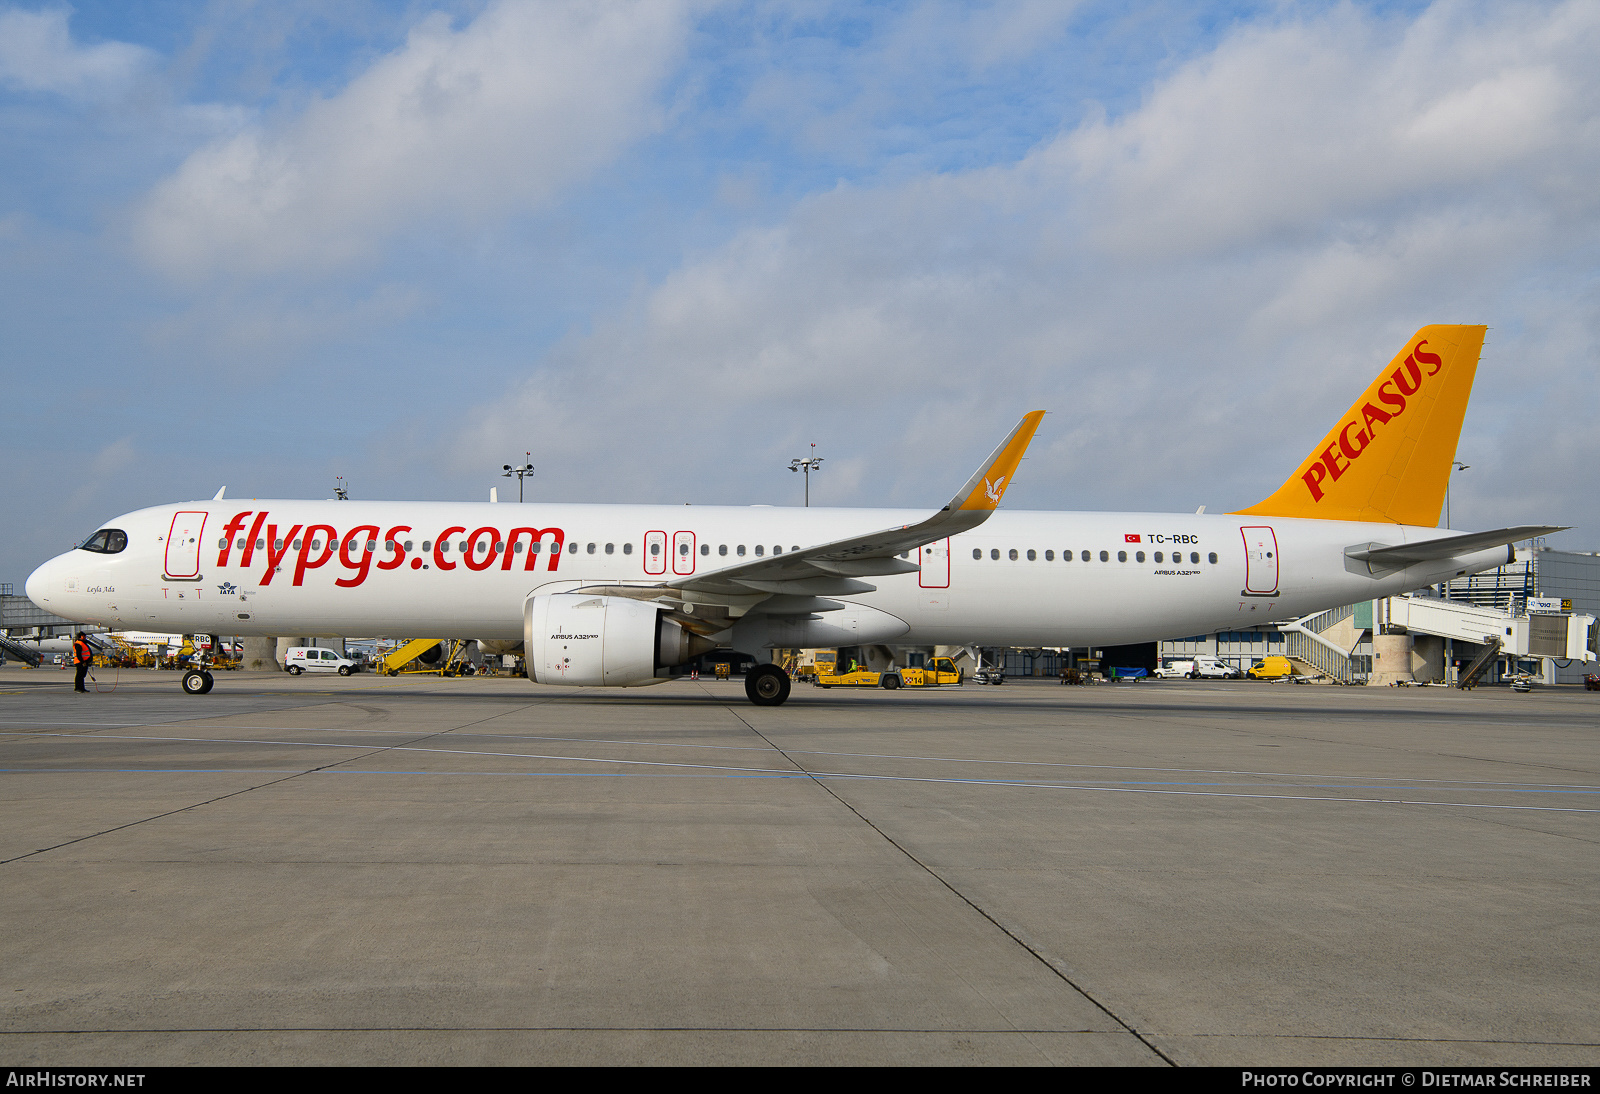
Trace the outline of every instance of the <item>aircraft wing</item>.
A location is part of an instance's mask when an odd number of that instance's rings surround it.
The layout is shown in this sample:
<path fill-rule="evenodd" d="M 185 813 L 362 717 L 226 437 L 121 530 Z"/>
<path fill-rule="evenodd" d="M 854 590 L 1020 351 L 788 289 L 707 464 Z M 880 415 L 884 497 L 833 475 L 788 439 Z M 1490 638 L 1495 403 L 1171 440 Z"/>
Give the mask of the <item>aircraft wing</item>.
<path fill-rule="evenodd" d="M 821 596 L 868 592 L 876 588 L 859 577 L 917 572 L 919 563 L 894 557 L 978 526 L 997 508 L 1045 412 L 1037 410 L 1026 415 L 946 506 L 920 523 L 882 530 L 668 581 L 658 588 L 716 596 L 751 596 L 758 599 L 773 594 Z"/>
<path fill-rule="evenodd" d="M 1414 543 L 1395 545 L 1373 543 L 1359 544 L 1346 549 L 1346 557 L 1376 566 L 1398 568 L 1413 562 L 1449 558 L 1545 535 L 1566 529 L 1552 526 L 1518 526 L 1489 531 L 1446 536 Z"/>

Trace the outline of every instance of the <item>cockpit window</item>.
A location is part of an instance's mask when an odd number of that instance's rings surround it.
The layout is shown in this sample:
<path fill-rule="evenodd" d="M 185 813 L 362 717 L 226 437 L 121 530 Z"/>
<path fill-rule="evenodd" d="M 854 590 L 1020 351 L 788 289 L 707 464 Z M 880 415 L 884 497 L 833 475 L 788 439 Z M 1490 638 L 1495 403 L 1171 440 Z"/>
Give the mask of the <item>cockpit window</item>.
<path fill-rule="evenodd" d="M 79 545 L 79 549 L 106 554 L 116 554 L 126 549 L 128 541 L 126 533 L 116 529 L 102 529 L 95 532 Z"/>

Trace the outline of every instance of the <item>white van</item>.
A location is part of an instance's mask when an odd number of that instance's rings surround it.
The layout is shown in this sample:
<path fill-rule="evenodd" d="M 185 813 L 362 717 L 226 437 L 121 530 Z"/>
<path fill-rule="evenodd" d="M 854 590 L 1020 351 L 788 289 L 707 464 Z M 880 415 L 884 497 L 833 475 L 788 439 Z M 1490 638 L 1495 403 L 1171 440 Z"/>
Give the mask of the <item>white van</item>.
<path fill-rule="evenodd" d="M 1241 670 L 1214 657 L 1196 657 L 1189 678 L 1236 679 L 1242 676 Z"/>
<path fill-rule="evenodd" d="M 342 676 L 348 676 L 360 670 L 358 663 L 345 657 L 335 650 L 317 647 L 291 647 L 287 652 L 285 660 L 286 671 L 293 675 L 298 675 L 304 672 L 336 672 Z"/>

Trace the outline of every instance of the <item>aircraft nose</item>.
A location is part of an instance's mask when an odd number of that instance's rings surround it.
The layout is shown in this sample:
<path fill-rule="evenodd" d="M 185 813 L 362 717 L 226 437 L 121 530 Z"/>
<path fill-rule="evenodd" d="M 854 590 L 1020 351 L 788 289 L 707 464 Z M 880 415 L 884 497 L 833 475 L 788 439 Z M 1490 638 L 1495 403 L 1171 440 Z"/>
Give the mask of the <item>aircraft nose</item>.
<path fill-rule="evenodd" d="M 60 569 L 59 559 L 53 559 L 44 563 L 32 572 L 26 580 L 24 590 L 29 600 L 42 609 L 47 609 L 49 597 Z"/>

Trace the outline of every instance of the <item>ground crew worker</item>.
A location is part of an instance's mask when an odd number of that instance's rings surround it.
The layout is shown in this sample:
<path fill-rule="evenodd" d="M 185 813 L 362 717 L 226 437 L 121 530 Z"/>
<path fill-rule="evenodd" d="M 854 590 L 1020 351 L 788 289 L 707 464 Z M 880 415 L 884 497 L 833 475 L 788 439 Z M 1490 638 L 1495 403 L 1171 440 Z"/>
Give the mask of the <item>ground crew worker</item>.
<path fill-rule="evenodd" d="M 87 692 L 85 685 L 85 678 L 92 665 L 93 657 L 93 651 L 84 632 L 79 631 L 73 643 L 74 661 L 76 668 L 74 688 L 76 692 Z"/>

